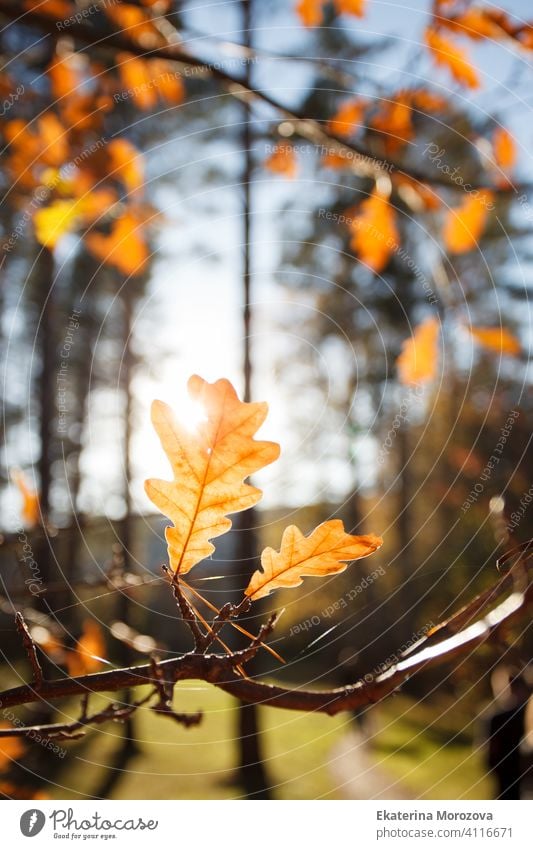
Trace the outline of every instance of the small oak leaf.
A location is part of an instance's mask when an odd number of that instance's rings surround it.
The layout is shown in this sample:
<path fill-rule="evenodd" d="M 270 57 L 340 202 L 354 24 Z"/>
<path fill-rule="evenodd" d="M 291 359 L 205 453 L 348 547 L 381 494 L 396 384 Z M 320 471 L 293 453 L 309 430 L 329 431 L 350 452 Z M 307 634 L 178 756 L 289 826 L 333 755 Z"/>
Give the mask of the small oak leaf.
<path fill-rule="evenodd" d="M 322 577 L 344 571 L 350 562 L 370 555 L 382 545 L 382 539 L 372 534 L 361 536 L 346 534 L 342 520 L 330 520 L 320 524 L 308 537 L 304 536 L 297 526 L 291 525 L 283 533 L 280 552 L 268 547 L 263 552 L 261 558 L 262 569 L 255 571 L 244 593 L 253 601 L 269 595 L 274 589 L 295 587 L 300 585 L 304 576 Z"/>

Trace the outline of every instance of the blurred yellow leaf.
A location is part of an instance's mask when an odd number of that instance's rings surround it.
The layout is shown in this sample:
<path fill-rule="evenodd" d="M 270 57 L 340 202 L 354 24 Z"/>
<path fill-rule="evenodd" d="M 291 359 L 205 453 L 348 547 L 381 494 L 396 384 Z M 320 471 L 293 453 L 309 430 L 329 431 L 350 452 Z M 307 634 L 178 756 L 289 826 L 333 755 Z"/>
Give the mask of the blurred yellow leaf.
<path fill-rule="evenodd" d="M 358 211 L 350 225 L 352 235 L 350 246 L 360 259 L 374 271 L 379 273 L 387 265 L 392 254 L 399 247 L 399 233 L 397 228 L 395 211 L 386 198 L 376 187 L 370 196 L 360 204 Z"/>
<path fill-rule="evenodd" d="M 460 206 L 449 210 L 444 224 L 443 235 L 444 244 L 448 251 L 458 254 L 467 252 L 475 248 L 485 228 L 488 212 L 493 204 L 493 194 L 487 190 L 483 190 L 474 195 L 467 196 Z"/>
<path fill-rule="evenodd" d="M 504 328 L 500 327 L 495 328 L 485 327 L 471 327 L 468 328 L 471 334 L 482 346 L 499 354 L 505 354 L 515 356 L 521 353 L 521 345 L 518 339 L 514 335 Z"/>
<path fill-rule="evenodd" d="M 221 379 L 211 385 L 196 375 L 188 381 L 189 396 L 204 408 L 207 419 L 193 433 L 175 419 L 167 404 L 156 400 L 152 407 L 152 421 L 173 470 L 173 481 L 150 479 L 145 482 L 147 496 L 174 524 L 165 531 L 169 554 L 170 565 L 174 572 L 184 574 L 212 553 L 214 547 L 209 540 L 227 532 L 232 526 L 227 514 L 241 511 L 255 505 L 262 496 L 261 490 L 244 482 L 245 478 L 277 459 L 280 447 L 275 443 L 255 440 L 254 435 L 266 418 L 268 408 L 265 403 L 242 403 L 229 380 Z"/>
<path fill-rule="evenodd" d="M 280 552 L 268 547 L 263 552 L 261 558 L 262 569 L 255 571 L 244 594 L 254 601 L 269 595 L 274 589 L 295 587 L 300 585 L 304 576 L 322 577 L 344 571 L 350 562 L 370 555 L 382 545 L 382 539 L 372 534 L 361 536 L 346 534 L 342 520 L 330 520 L 321 524 L 307 537 L 294 525 L 287 527 L 283 533 Z"/>
<path fill-rule="evenodd" d="M 55 200 L 48 206 L 38 210 L 34 216 L 34 225 L 36 237 L 40 244 L 48 248 L 53 249 L 64 235 L 74 229 L 77 220 L 80 213 L 78 200 Z"/>
<path fill-rule="evenodd" d="M 439 321 L 435 318 L 429 318 L 414 329 L 413 335 L 402 343 L 402 351 L 397 360 L 398 375 L 401 383 L 407 385 L 415 385 L 432 380 L 436 376 L 438 356 Z"/>

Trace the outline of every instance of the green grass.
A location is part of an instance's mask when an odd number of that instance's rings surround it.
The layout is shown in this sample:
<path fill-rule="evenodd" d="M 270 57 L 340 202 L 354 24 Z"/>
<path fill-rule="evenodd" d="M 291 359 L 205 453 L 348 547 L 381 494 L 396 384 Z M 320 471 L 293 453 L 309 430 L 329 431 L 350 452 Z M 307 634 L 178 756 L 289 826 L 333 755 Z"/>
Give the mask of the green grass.
<path fill-rule="evenodd" d="M 192 712 L 203 708 L 204 718 L 198 727 L 187 729 L 146 709 L 139 710 L 135 720 L 140 752 L 130 763 L 114 794 L 114 798 L 131 799 L 237 799 L 242 791 L 233 781 L 237 753 L 234 700 L 222 691 L 201 682 L 183 682 L 176 687 L 175 709 Z M 396 696 L 371 711 L 378 730 L 374 740 L 374 748 L 369 754 L 385 773 L 384 778 L 398 779 L 406 793 L 416 798 L 435 799 L 491 799 L 491 786 L 483 771 L 481 756 L 472 752 L 472 724 L 467 714 L 454 704 L 416 702 L 404 696 Z M 329 766 L 333 749 L 351 725 L 347 714 L 333 719 L 323 715 L 260 708 L 265 759 L 275 799 L 341 798 Z M 91 796 L 99 785 L 120 741 L 121 726 L 108 723 L 92 732 L 77 746 L 70 744 L 61 785 L 48 790 L 55 798 L 74 799 Z"/>
<path fill-rule="evenodd" d="M 412 701 L 402 695 L 381 704 L 376 711 L 380 728 L 375 740 L 374 759 L 393 776 L 401 780 L 401 784 L 416 798 L 429 799 L 492 799 L 492 785 L 485 773 L 482 752 L 475 752 L 472 741 L 474 730 L 471 718 L 455 705 L 445 705 L 437 709 L 436 705 Z"/>
<path fill-rule="evenodd" d="M 201 682 L 188 682 L 176 686 L 175 709 L 193 712 L 201 708 L 205 716 L 199 726 L 186 729 L 143 708 L 136 715 L 136 729 L 141 751 L 129 764 L 127 772 L 118 785 L 114 798 L 135 799 L 238 799 L 241 791 L 232 781 L 236 760 L 235 701 L 225 693 Z M 260 708 L 260 717 L 265 731 L 264 740 L 265 759 L 275 798 L 290 799 L 336 798 L 327 762 L 330 750 L 342 734 L 344 719 L 332 719 L 322 715 Z M 94 792 L 119 742 L 120 727 L 109 723 L 92 733 L 88 741 L 70 752 L 62 780 L 63 787 L 48 788 L 55 798 L 81 799 Z"/>

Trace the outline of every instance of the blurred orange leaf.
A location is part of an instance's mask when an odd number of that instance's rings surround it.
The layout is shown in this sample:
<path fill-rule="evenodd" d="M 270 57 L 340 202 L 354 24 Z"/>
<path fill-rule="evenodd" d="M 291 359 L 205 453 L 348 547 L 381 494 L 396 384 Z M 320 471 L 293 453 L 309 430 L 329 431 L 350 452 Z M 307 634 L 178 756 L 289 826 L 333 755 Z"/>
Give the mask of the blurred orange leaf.
<path fill-rule="evenodd" d="M 348 100 L 341 104 L 336 112 L 329 121 L 327 125 L 329 132 L 341 137 L 349 137 L 359 128 L 363 120 L 365 108 L 365 101 L 357 98 Z"/>
<path fill-rule="evenodd" d="M 25 754 L 25 747 L 23 741 L 17 737 L 0 738 L 0 772 L 4 772 L 10 767 L 12 762 L 20 759 Z M 9 729 L 13 727 L 10 722 L 0 721 L 0 728 L 5 729 Z"/>
<path fill-rule="evenodd" d="M 480 84 L 477 72 L 468 59 L 466 52 L 457 47 L 453 42 L 447 39 L 434 29 L 430 27 L 426 30 L 425 39 L 436 64 L 447 67 L 456 81 L 460 84 L 472 88 L 478 88 Z"/>
<path fill-rule="evenodd" d="M 314 27 L 320 25 L 323 19 L 323 7 L 325 3 L 325 0 L 299 0 L 296 7 L 296 11 L 305 27 Z"/>
<path fill-rule="evenodd" d="M 286 144 L 284 145 L 278 145 L 271 155 L 264 161 L 264 167 L 274 173 L 292 180 L 297 176 L 298 168 L 297 157 L 291 145 Z"/>
<path fill-rule="evenodd" d="M 81 81 L 76 66 L 76 58 L 73 53 L 61 56 L 55 56 L 47 70 L 53 96 L 58 99 L 71 95 L 76 94 Z"/>
<path fill-rule="evenodd" d="M 330 520 L 320 524 L 308 537 L 304 536 L 297 526 L 291 525 L 283 533 L 280 552 L 268 547 L 263 552 L 261 558 L 262 569 L 255 571 L 244 593 L 254 601 L 269 595 L 274 589 L 295 587 L 301 585 L 304 576 L 322 577 L 344 571 L 350 562 L 370 555 L 382 545 L 382 539 L 374 535 L 356 536 L 345 533 L 342 520 Z"/>
<path fill-rule="evenodd" d="M 125 139 L 115 139 L 107 145 L 107 151 L 109 158 L 109 172 L 112 177 L 119 179 L 130 192 L 134 192 L 142 186 L 144 181 L 144 164 L 142 155 L 135 146 Z"/>
<path fill-rule="evenodd" d="M 521 353 L 521 345 L 518 339 L 509 331 L 501 327 L 494 328 L 486 327 L 471 327 L 468 328 L 472 336 L 484 347 L 499 354 L 505 354 L 515 356 Z"/>
<path fill-rule="evenodd" d="M 506 171 L 511 171 L 516 162 L 516 147 L 513 138 L 507 129 L 503 127 L 499 127 L 494 132 L 492 140 L 494 155 L 496 164 Z"/>
<path fill-rule="evenodd" d="M 364 16 L 366 4 L 367 0 L 334 0 L 334 5 L 338 14 L 351 14 L 360 17 Z"/>
<path fill-rule="evenodd" d="M 40 509 L 39 496 L 38 492 L 29 485 L 26 477 L 21 470 L 16 469 L 11 472 L 11 478 L 13 482 L 17 487 L 21 495 L 23 500 L 21 513 L 23 521 L 27 527 L 33 527 L 39 523 L 40 519 Z"/>
<path fill-rule="evenodd" d="M 101 261 L 110 265 L 127 275 L 136 275 L 142 273 L 148 259 L 149 254 L 147 245 L 142 234 L 143 222 L 132 212 L 127 212 L 114 222 L 110 235 L 106 235 L 99 233 L 89 233 L 85 239 L 88 249 Z"/>
<path fill-rule="evenodd" d="M 106 652 L 106 646 L 102 630 L 99 624 L 93 620 L 88 619 L 83 622 L 82 631 L 82 635 L 78 641 L 76 646 L 72 651 L 67 653 L 66 660 L 66 665 L 70 676 L 75 677 L 91 673 L 97 671 L 102 665 Z"/>
<path fill-rule="evenodd" d="M 476 245 L 485 228 L 488 212 L 492 208 L 493 196 L 489 190 L 483 190 L 474 195 L 468 196 L 459 207 L 448 210 L 443 230 L 443 239 L 445 246 L 451 253 L 460 254 L 472 250 Z"/>
<path fill-rule="evenodd" d="M 211 384 L 194 375 L 188 382 L 189 396 L 204 408 L 207 419 L 192 433 L 174 418 L 171 409 L 159 400 L 152 405 L 152 421 L 173 470 L 173 481 L 150 479 L 145 482 L 146 493 L 151 500 L 174 524 L 165 531 L 171 567 L 175 573 L 184 574 L 212 553 L 214 547 L 209 540 L 227 532 L 232 526 L 227 514 L 241 511 L 255 505 L 262 496 L 261 490 L 244 482 L 245 478 L 277 459 L 280 447 L 275 443 L 255 440 L 254 436 L 266 417 L 268 408 L 265 403 L 244 403 L 240 401 L 231 383 L 224 378 Z"/>
<path fill-rule="evenodd" d="M 386 198 L 376 187 L 370 196 L 360 204 L 358 213 L 353 219 L 350 225 L 352 235 L 350 246 L 360 259 L 374 271 L 379 273 L 386 266 L 392 254 L 399 247 L 399 235 L 396 223 L 395 211 Z"/>
<path fill-rule="evenodd" d="M 414 329 L 412 336 L 403 342 L 402 351 L 397 360 L 398 375 L 401 383 L 405 385 L 416 385 L 434 379 L 437 369 L 438 353 L 439 321 L 435 318 L 429 318 Z"/>

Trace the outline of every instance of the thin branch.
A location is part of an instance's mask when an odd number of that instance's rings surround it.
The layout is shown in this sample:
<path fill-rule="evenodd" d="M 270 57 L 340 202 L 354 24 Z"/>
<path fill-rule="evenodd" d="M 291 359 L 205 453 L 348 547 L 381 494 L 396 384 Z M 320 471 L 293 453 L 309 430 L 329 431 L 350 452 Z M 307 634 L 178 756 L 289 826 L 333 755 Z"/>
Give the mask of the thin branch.
<path fill-rule="evenodd" d="M 15 621 L 18 632 L 21 634 L 23 644 L 29 659 L 33 673 L 33 686 L 38 690 L 43 682 L 43 671 L 38 658 L 36 646 L 22 614 L 19 610 L 15 617 Z"/>
<path fill-rule="evenodd" d="M 378 675 L 372 674 L 345 687 L 322 691 L 313 691 L 269 685 L 248 678 L 236 677 L 231 656 L 189 654 L 156 663 L 158 668 L 171 681 L 196 679 L 208 682 L 246 702 L 263 704 L 285 709 L 322 712 L 332 715 L 379 701 L 399 687 L 416 672 L 440 663 L 447 662 L 466 655 L 480 645 L 499 638 L 502 629 L 519 620 L 526 614 L 533 600 L 533 588 L 529 571 L 531 556 L 523 556 L 497 583 L 495 589 L 499 595 L 506 589 L 505 598 L 495 607 L 491 606 L 494 600 L 485 596 L 482 603 L 476 598 L 460 612 L 465 624 L 460 631 L 433 644 L 424 645 Z M 44 682 L 40 690 L 24 685 L 0 693 L 0 707 L 14 706 L 42 700 L 49 700 L 92 692 L 112 691 L 142 684 L 156 685 L 152 663 L 142 666 Z"/>

